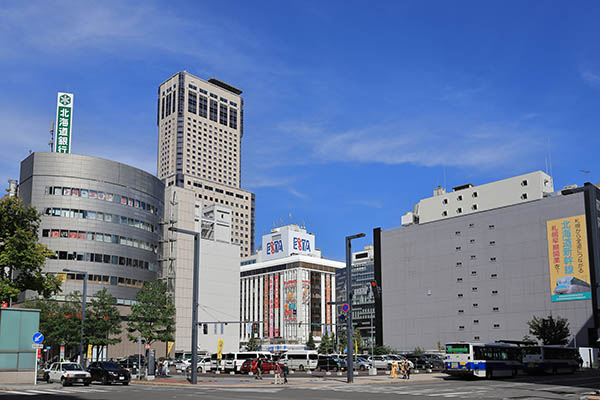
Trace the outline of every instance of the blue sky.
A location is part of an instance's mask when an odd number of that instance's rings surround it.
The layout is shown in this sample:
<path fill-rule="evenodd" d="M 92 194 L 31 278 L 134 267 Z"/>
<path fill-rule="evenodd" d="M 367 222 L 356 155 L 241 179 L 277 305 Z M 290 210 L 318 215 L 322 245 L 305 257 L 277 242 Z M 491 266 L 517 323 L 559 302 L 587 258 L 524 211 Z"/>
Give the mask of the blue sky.
<path fill-rule="evenodd" d="M 119 160 L 155 174 L 157 137 L 156 114 L 157 86 L 177 71 L 186 70 L 202 78 L 216 77 L 244 90 L 245 106 L 245 133 L 243 141 L 242 186 L 256 193 L 256 239 L 280 221 L 306 223 L 326 257 L 344 259 L 344 236 L 363 231 L 369 238 L 355 243 L 357 247 L 370 243 L 372 228 L 400 226 L 400 217 L 445 180 L 448 188 L 465 183 L 480 184 L 535 170 L 545 170 L 548 146 L 551 154 L 556 189 L 572 183 L 600 182 L 598 156 L 600 111 L 600 3 L 595 1 L 381 1 L 369 3 L 354 1 L 249 2 L 61 1 L 6 1 L 0 10 L 0 118 L 3 128 L 0 155 L 0 186 L 19 175 L 19 162 L 31 151 L 47 151 L 49 121 L 54 120 L 56 91 L 74 91 L 73 152 Z"/>

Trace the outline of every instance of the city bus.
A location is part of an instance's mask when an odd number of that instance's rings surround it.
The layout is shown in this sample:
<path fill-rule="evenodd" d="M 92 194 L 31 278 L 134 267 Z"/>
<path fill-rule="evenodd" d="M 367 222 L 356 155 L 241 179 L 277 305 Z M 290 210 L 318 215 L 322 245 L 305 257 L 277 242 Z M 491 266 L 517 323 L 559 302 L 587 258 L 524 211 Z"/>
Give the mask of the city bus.
<path fill-rule="evenodd" d="M 578 349 L 559 346 L 543 346 L 530 345 L 522 347 L 523 357 L 523 363 L 524 371 L 529 374 L 542 373 L 556 374 L 559 373 L 574 373 L 577 369 L 579 365 L 577 356 L 578 354 Z"/>
<path fill-rule="evenodd" d="M 522 356 L 521 349 L 516 345 L 500 343 L 493 343 L 487 344 L 477 343 L 458 342 L 446 344 L 445 372 L 450 375 L 463 376 L 471 376 L 483 378 L 489 378 L 507 376 L 516 376 L 523 371 Z"/>

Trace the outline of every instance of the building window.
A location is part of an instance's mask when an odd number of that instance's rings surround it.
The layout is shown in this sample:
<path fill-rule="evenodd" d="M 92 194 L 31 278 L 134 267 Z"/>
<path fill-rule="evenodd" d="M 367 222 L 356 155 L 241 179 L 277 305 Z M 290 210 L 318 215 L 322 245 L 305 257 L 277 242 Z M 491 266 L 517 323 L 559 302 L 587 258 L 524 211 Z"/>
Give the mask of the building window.
<path fill-rule="evenodd" d="M 473 228 L 474 227 L 474 223 L 469 223 L 469 228 Z"/>
<path fill-rule="evenodd" d="M 473 270 L 472 272 L 471 270 L 471 275 L 474 276 L 478 275 L 477 274 L 477 271 Z"/>
<path fill-rule="evenodd" d="M 458 295 L 459 298 L 462 298 L 463 296 L 462 292 L 461 294 L 460 292 Z"/>
<path fill-rule="evenodd" d="M 443 211 L 442 214 L 443 217 L 446 217 L 447 215 L 447 211 Z"/>
<path fill-rule="evenodd" d="M 478 208 L 477 204 L 473 204 L 471 207 L 471 209 L 475 211 L 476 210 L 478 210 Z"/>
<path fill-rule="evenodd" d="M 477 292 L 478 291 L 477 287 L 472 287 L 472 292 Z"/>
<path fill-rule="evenodd" d="M 457 196 L 457 200 L 460 201 L 464 200 L 463 199 L 463 197 L 464 196 L 461 195 Z"/>
<path fill-rule="evenodd" d="M 489 244 L 491 246 L 495 246 L 496 242 L 494 241 L 490 241 Z"/>
<path fill-rule="evenodd" d="M 459 214 L 462 213 L 462 208 L 458 207 L 460 208 L 457 208 L 457 211 L 455 211 Z"/>
<path fill-rule="evenodd" d="M 528 186 L 528 181 L 526 180 L 524 180 L 521 182 L 521 186 L 525 187 Z"/>
<path fill-rule="evenodd" d="M 464 313 L 464 310 L 460 309 L 458 311 L 459 315 L 460 313 Z"/>
<path fill-rule="evenodd" d="M 200 95 L 198 95 L 198 115 L 205 118 L 207 117 L 207 113 L 208 101 L 207 97 Z"/>
<path fill-rule="evenodd" d="M 470 258 L 471 260 L 475 260 L 477 258 L 476 255 L 471 255 Z"/>
<path fill-rule="evenodd" d="M 190 112 L 196 114 L 197 110 L 197 94 L 191 91 L 188 91 L 188 112 Z"/>
<path fill-rule="evenodd" d="M 490 230 L 494 230 L 495 229 L 495 225 L 492 224 L 488 226 L 489 231 Z"/>
<path fill-rule="evenodd" d="M 499 307 L 493 307 L 493 312 L 499 312 Z"/>
<path fill-rule="evenodd" d="M 478 197 L 478 193 L 477 192 L 473 192 L 472 195 L 473 198 L 477 198 Z"/>
<path fill-rule="evenodd" d="M 470 244 L 474 244 L 475 243 L 475 239 L 470 239 Z"/>
<path fill-rule="evenodd" d="M 498 294 L 498 290 L 492 290 L 492 295 L 497 295 Z"/>
<path fill-rule="evenodd" d="M 457 282 L 461 282 L 464 280 L 461 278 L 457 278 Z"/>
<path fill-rule="evenodd" d="M 480 337 L 478 336 L 474 336 L 474 340 L 476 341 L 480 340 Z"/>
<path fill-rule="evenodd" d="M 464 330 L 465 327 L 463 326 L 459 326 L 458 329 L 460 330 Z"/>
<path fill-rule="evenodd" d="M 442 204 L 447 205 L 448 203 L 448 199 L 443 199 L 442 202 Z"/>
<path fill-rule="evenodd" d="M 496 260 L 496 257 L 491 257 L 490 260 L 490 262 L 496 262 L 497 258 Z"/>
<path fill-rule="evenodd" d="M 522 201 L 523 200 L 525 200 L 529 197 L 527 197 L 527 193 L 523 193 L 521 196 Z"/>
<path fill-rule="evenodd" d="M 462 266 L 462 262 L 456 262 L 456 266 L 459 267 L 461 267 Z"/>
<path fill-rule="evenodd" d="M 476 325 L 479 324 L 479 320 L 475 320 L 472 322 Z"/>
<path fill-rule="evenodd" d="M 500 328 L 500 324 L 494 324 L 493 327 L 495 329 L 499 329 Z"/>
<path fill-rule="evenodd" d="M 217 122 L 218 114 L 217 101 L 211 100 L 210 101 L 210 112 L 209 119 L 212 121 Z"/>
<path fill-rule="evenodd" d="M 228 118 L 228 107 L 224 104 L 219 104 L 219 123 L 223 125 L 227 126 Z"/>
<path fill-rule="evenodd" d="M 455 236 L 460 236 L 461 234 L 461 232 L 460 231 L 456 231 L 455 234 Z"/>
<path fill-rule="evenodd" d="M 461 251 L 461 246 L 457 246 L 456 249 L 456 251 Z"/>
<path fill-rule="evenodd" d="M 233 109 L 234 108 L 229 108 L 229 112 L 230 116 L 229 121 L 229 126 L 234 129 L 237 129 L 237 110 Z"/>
<path fill-rule="evenodd" d="M 497 274 L 495 273 L 493 274 L 491 274 L 491 279 L 496 279 L 497 278 Z"/>
<path fill-rule="evenodd" d="M 473 303 L 472 307 L 473 305 L 473 308 L 478 308 L 478 303 Z"/>

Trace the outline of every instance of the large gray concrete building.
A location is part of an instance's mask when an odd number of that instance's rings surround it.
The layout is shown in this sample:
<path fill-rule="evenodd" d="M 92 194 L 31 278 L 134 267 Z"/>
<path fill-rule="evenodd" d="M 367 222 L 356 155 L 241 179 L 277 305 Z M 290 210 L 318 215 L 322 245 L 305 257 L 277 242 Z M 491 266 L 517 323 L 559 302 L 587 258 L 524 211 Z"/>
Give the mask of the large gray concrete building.
<path fill-rule="evenodd" d="M 129 305 L 144 282 L 156 279 L 159 271 L 159 246 L 164 197 L 164 184 L 152 175 L 139 169 L 116 162 L 89 156 L 53 153 L 33 153 L 21 162 L 19 194 L 25 204 L 35 206 L 42 214 L 39 232 L 39 241 L 57 254 L 46 262 L 45 272 L 60 274 L 65 278 L 59 300 L 72 291 L 82 291 L 83 274 L 64 273 L 64 268 L 88 271 L 88 294 L 92 296 L 95 292 L 105 288 L 117 299 L 118 304 Z"/>
<path fill-rule="evenodd" d="M 375 229 L 374 234 L 376 276 L 382 287 L 382 302 L 378 322 L 383 329 L 377 341 L 404 351 L 418 347 L 432 349 L 453 341 L 488 342 L 501 339 L 520 340 L 529 333 L 527 323 L 533 317 L 560 316 L 568 319 L 573 337 L 578 346 L 597 346 L 598 330 L 597 282 L 599 261 L 600 191 L 593 185 L 554 192 L 547 175 L 538 172 L 504 180 L 494 189 L 494 183 L 486 185 L 485 196 L 503 199 L 498 205 L 491 201 L 488 207 L 475 207 L 479 195 L 477 186 L 463 185 L 448 193 L 438 190 L 429 202 L 439 209 L 436 216 L 426 209 L 426 223 L 419 222 L 419 209 L 399 228 L 385 230 Z M 455 212 L 467 202 L 469 211 L 465 216 Z M 528 193 L 532 182 L 542 182 L 533 193 Z M 446 211 L 445 206 L 453 203 L 452 214 Z"/>

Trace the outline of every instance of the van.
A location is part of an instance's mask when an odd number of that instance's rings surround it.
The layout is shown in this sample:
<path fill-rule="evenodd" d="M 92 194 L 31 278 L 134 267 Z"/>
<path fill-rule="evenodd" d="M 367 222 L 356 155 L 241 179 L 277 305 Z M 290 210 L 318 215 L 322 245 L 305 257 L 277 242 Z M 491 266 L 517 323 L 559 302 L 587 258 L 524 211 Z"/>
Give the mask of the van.
<path fill-rule="evenodd" d="M 279 362 L 287 366 L 289 369 L 294 370 L 302 371 L 307 370 L 314 370 L 317 368 L 318 360 L 318 355 L 317 351 L 289 351 L 284 353 L 279 360 Z"/>
<path fill-rule="evenodd" d="M 223 354 L 223 359 L 225 362 L 225 370 L 228 371 L 239 372 L 242 365 L 246 360 L 260 358 L 269 360 L 269 362 L 273 360 L 271 352 L 256 351 L 251 352 L 241 352 L 227 353 Z"/>

